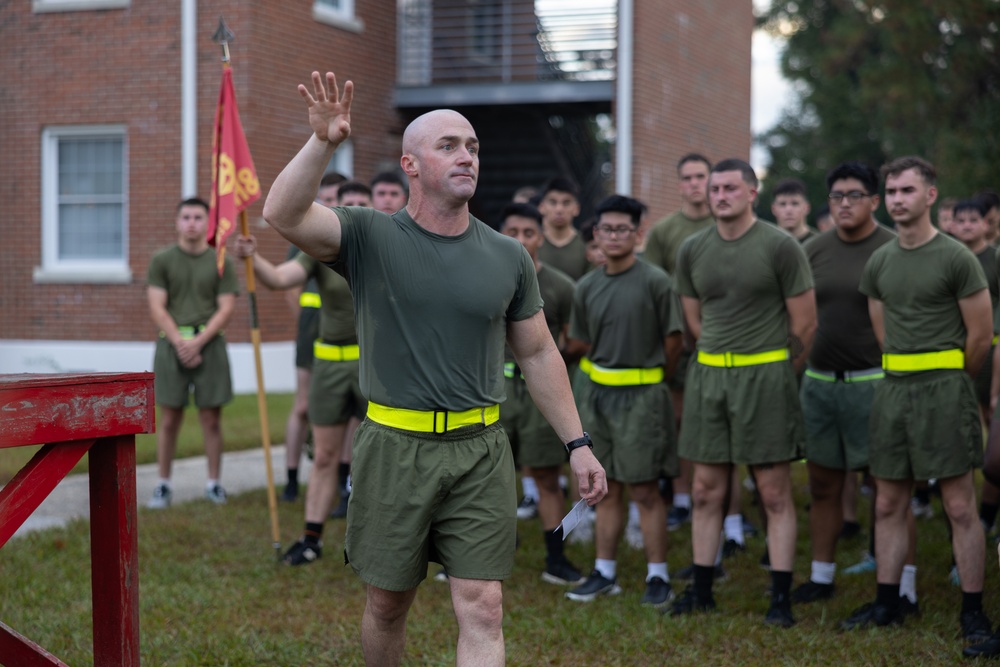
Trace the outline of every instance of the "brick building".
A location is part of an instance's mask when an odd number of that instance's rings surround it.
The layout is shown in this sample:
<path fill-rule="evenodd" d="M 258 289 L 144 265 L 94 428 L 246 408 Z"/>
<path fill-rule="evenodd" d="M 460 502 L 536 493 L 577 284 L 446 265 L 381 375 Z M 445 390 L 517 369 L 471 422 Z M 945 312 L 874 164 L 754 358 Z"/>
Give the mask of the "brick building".
<path fill-rule="evenodd" d="M 615 189 L 609 149 L 603 155 L 595 121 L 628 110 L 632 139 L 613 154 L 628 163 L 628 179 L 617 186 L 644 200 L 656 218 L 679 206 L 673 164 L 685 151 L 701 150 L 713 158 L 749 155 L 750 39 L 753 24 L 750 3 L 736 11 L 724 0 L 601 0 L 591 16 L 572 1 L 554 14 L 529 0 L 299 0 L 282 3 L 222 2 L 218 0 L 31 0 L 5 8 L 0 59 L 0 144 L 5 152 L 0 178 L 6 209 L 0 228 L 0 372 L 150 369 L 155 331 L 149 320 L 144 286 L 149 257 L 176 239 L 172 215 L 180 197 L 209 192 L 211 131 L 220 78 L 220 48 L 210 40 L 221 14 L 237 37 L 230 45 L 241 116 L 265 196 L 276 175 L 307 137 L 303 104 L 294 88 L 315 68 L 330 69 L 357 85 L 350 146 L 339 152 L 332 167 L 363 180 L 397 165 L 402 128 L 422 111 L 439 106 L 454 107 L 469 116 L 483 140 L 482 177 L 473 211 L 487 220 L 518 184 L 537 183 L 559 170 L 575 175 L 592 201 Z M 263 290 L 258 300 L 268 384 L 272 389 L 291 389 L 293 325 L 282 297 Z M 246 299 L 241 297 L 228 336 L 237 387 L 246 391 L 253 386 Z M 283 260 L 287 245 L 260 220 L 263 198 L 248 210 L 264 256 Z M 591 42 L 572 42 L 566 23 L 592 36 Z M 631 52 L 628 87 L 620 79 L 623 52 Z"/>

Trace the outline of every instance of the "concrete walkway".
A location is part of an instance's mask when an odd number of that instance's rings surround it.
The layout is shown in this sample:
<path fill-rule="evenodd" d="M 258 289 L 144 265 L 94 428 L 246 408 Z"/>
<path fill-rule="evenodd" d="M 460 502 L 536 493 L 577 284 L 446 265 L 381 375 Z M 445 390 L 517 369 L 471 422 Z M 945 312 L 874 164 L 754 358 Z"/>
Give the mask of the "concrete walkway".
<path fill-rule="evenodd" d="M 76 473 L 65 478 L 15 533 L 15 537 L 34 531 L 64 525 L 75 518 L 89 518 L 89 475 Z M 266 469 L 263 449 L 230 452 L 223 455 L 221 483 L 229 496 L 266 487 Z M 202 498 L 204 494 L 207 470 L 205 456 L 175 460 L 173 468 L 172 483 L 174 504 Z M 145 505 L 159 479 L 156 463 L 137 466 L 136 478 L 137 488 L 137 504 L 141 507 Z M 282 492 L 286 478 L 284 445 L 271 447 L 273 471 L 277 494 Z M 303 455 L 300 467 L 300 483 L 307 481 L 310 465 L 309 459 Z"/>

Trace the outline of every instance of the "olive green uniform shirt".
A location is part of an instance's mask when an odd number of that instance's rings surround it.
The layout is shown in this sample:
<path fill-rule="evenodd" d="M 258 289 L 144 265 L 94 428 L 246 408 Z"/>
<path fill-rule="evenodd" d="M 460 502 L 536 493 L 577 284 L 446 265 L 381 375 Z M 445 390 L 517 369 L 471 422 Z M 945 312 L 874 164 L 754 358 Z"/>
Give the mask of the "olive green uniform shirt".
<path fill-rule="evenodd" d="M 578 232 L 566 246 L 557 247 L 545 241 L 538 251 L 538 258 L 542 263 L 558 269 L 575 281 L 580 279 L 591 268 L 586 256 L 586 245 Z"/>
<path fill-rule="evenodd" d="M 503 368 L 507 323 L 530 318 L 542 308 L 534 263 L 519 241 L 498 233 L 470 215 L 468 230 L 457 236 L 441 236 L 419 226 L 404 209 L 390 216 L 370 208 L 336 207 L 335 211 L 342 224 L 342 241 L 337 267 L 347 278 L 353 294 L 360 350 L 361 390 L 370 401 L 387 406 L 410 409 L 459 411 L 501 403 L 505 399 Z"/>
<path fill-rule="evenodd" d="M 203 326 L 218 309 L 217 299 L 220 294 L 239 294 L 239 288 L 234 266 L 229 257 L 225 258 L 223 273 L 220 278 L 217 267 L 215 250 L 211 247 L 197 255 L 188 254 L 176 244 L 156 253 L 152 258 L 147 273 L 147 284 L 167 290 L 167 311 L 177 326 Z"/>
<path fill-rule="evenodd" d="M 544 303 L 543 310 L 547 326 L 554 340 L 558 345 L 560 335 L 563 329 L 570 321 L 575 283 L 570 277 L 557 269 L 542 264 L 537 273 L 539 291 Z M 507 346 L 505 356 L 506 361 L 515 361 L 513 353 Z"/>
<path fill-rule="evenodd" d="M 715 220 L 711 215 L 698 219 L 691 219 L 679 211 L 660 221 L 650 230 L 645 250 L 643 254 L 643 259 L 660 267 L 672 275 L 676 269 L 676 261 L 677 253 L 681 245 L 688 237 L 713 225 Z"/>
<path fill-rule="evenodd" d="M 345 345 L 357 344 L 353 299 L 347 280 L 331 268 L 309 256 L 300 252 L 296 257 L 296 262 L 300 264 L 305 270 L 310 282 L 315 282 L 321 301 L 319 329 L 319 337 L 328 344 Z"/>

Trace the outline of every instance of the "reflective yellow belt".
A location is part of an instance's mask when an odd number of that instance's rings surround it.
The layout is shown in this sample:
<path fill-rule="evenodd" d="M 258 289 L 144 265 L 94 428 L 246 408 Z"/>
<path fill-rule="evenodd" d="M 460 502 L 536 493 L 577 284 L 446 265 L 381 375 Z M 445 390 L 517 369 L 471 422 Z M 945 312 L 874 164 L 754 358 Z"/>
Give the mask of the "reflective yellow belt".
<path fill-rule="evenodd" d="M 782 348 L 753 354 L 727 353 L 710 353 L 699 350 L 697 356 L 698 362 L 707 366 L 731 368 L 766 364 L 788 360 L 790 356 L 788 348 Z"/>
<path fill-rule="evenodd" d="M 992 339 L 991 344 L 995 346 L 999 341 L 1000 343 L 1000 335 L 995 335 Z"/>
<path fill-rule="evenodd" d="M 314 356 L 319 359 L 337 362 L 359 360 L 359 345 L 347 345 L 343 346 L 327 344 L 317 339 L 314 343 Z"/>
<path fill-rule="evenodd" d="M 197 334 L 202 332 L 205 328 L 205 325 L 199 325 L 195 326 L 178 326 L 177 328 L 182 340 L 193 340 Z M 161 338 L 166 338 L 166 333 L 161 330 L 160 335 Z"/>
<path fill-rule="evenodd" d="M 592 363 L 589 373 L 590 381 L 607 386 L 632 386 L 656 384 L 662 382 L 664 378 L 664 372 L 662 367 L 649 368 L 613 369 L 605 368 Z"/>
<path fill-rule="evenodd" d="M 838 382 L 853 383 L 883 379 L 885 375 L 884 371 L 881 367 L 868 369 L 851 371 L 821 371 L 809 368 L 805 369 L 805 375 L 814 379 L 827 382 Z"/>
<path fill-rule="evenodd" d="M 307 308 L 321 308 L 321 298 L 318 293 L 310 292 L 304 292 L 300 294 L 299 303 L 300 307 Z"/>
<path fill-rule="evenodd" d="M 593 367 L 593 364 L 589 358 L 585 357 L 580 358 L 578 368 L 585 374 L 589 376 Z"/>
<path fill-rule="evenodd" d="M 517 367 L 515 362 L 504 362 L 504 374 L 505 378 L 513 379 L 517 374 L 523 381 L 524 377 L 523 374 L 518 373 Z"/>
<path fill-rule="evenodd" d="M 882 366 L 884 370 L 896 372 L 909 372 L 948 369 L 963 369 L 965 365 L 964 360 L 964 351 L 959 349 L 909 354 L 882 354 Z"/>
<path fill-rule="evenodd" d="M 398 429 L 424 433 L 444 433 L 465 426 L 480 424 L 489 425 L 498 421 L 500 412 L 499 405 L 475 408 L 459 412 L 441 411 L 425 411 L 388 407 L 368 401 L 367 417 L 373 421 L 383 425 Z"/>

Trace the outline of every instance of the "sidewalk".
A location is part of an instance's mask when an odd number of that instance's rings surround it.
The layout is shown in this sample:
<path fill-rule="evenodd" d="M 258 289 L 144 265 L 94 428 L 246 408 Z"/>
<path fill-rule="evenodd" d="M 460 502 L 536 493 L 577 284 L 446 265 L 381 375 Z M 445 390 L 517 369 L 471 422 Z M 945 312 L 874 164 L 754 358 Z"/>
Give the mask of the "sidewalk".
<path fill-rule="evenodd" d="M 33 531 L 64 525 L 75 518 L 89 518 L 89 475 L 77 474 L 65 478 L 15 533 L 14 538 Z M 266 469 L 263 448 L 223 454 L 221 484 L 229 496 L 266 487 Z M 206 460 L 204 456 L 174 460 L 172 482 L 175 504 L 202 498 L 204 494 L 207 470 Z M 136 477 L 138 507 L 145 505 L 159 479 L 157 467 L 155 463 L 137 466 Z M 271 447 L 273 471 L 276 491 L 280 496 L 286 478 L 284 445 Z M 307 482 L 311 461 L 303 455 L 300 467 L 300 483 Z"/>

